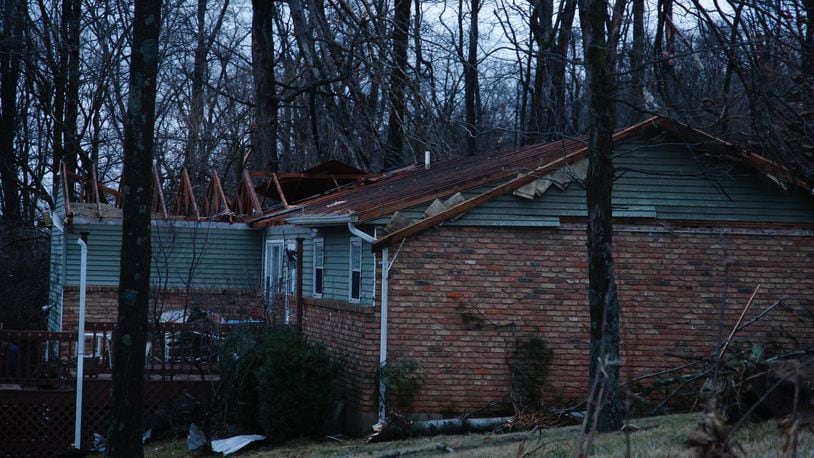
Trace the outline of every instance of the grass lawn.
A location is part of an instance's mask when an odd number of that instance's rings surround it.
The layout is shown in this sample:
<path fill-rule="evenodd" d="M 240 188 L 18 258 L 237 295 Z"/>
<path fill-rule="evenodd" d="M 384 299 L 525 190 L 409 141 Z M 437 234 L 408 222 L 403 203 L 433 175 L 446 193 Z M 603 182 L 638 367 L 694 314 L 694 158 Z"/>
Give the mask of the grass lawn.
<path fill-rule="evenodd" d="M 566 427 L 538 431 L 506 434 L 476 434 L 422 438 L 376 444 L 366 444 L 362 438 L 341 442 L 317 442 L 304 440 L 294 441 L 278 446 L 256 446 L 236 455 L 248 457 L 361 457 L 432 456 L 452 453 L 469 457 L 537 456 L 542 457 L 573 457 L 579 433 L 578 427 Z M 641 429 L 630 435 L 632 455 L 638 457 L 672 457 L 693 456 L 682 444 L 695 425 L 697 414 L 684 414 L 668 416 L 646 418 L 630 422 Z M 786 439 L 773 421 L 762 423 L 750 424 L 736 434 L 736 439 L 743 447 L 743 457 L 761 457 L 782 456 L 782 447 Z M 625 435 L 621 433 L 600 434 L 596 439 L 592 456 L 601 457 L 616 457 L 625 456 Z M 145 445 L 145 457 L 187 457 L 185 441 L 169 441 Z M 800 445 L 798 456 L 814 456 L 814 436 L 809 429 L 800 434 Z"/>

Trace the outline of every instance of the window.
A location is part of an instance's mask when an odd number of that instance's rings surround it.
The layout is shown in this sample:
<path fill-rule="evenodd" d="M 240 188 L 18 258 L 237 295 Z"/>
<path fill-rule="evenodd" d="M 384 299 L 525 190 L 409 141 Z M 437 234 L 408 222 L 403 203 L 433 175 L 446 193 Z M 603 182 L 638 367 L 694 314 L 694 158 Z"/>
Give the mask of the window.
<path fill-rule="evenodd" d="M 283 272 L 282 268 L 283 254 L 283 240 L 266 241 L 266 247 L 264 273 L 265 281 L 266 300 L 269 301 L 273 300 L 274 295 L 279 294 L 283 291 Z"/>
<path fill-rule="evenodd" d="M 350 245 L 350 281 L 349 289 L 350 293 L 349 298 L 350 302 L 359 302 L 360 298 L 361 289 L 362 243 L 361 239 L 356 238 L 352 238 Z"/>
<path fill-rule="evenodd" d="M 313 240 L 313 246 L 314 250 L 313 257 L 313 289 L 314 297 L 321 297 L 323 293 L 324 254 L 324 239 L 319 238 Z"/>
<path fill-rule="evenodd" d="M 289 241 L 287 244 L 286 255 L 287 273 L 288 271 L 287 284 L 287 294 L 292 295 L 296 294 L 297 272 L 297 260 L 296 241 Z"/>

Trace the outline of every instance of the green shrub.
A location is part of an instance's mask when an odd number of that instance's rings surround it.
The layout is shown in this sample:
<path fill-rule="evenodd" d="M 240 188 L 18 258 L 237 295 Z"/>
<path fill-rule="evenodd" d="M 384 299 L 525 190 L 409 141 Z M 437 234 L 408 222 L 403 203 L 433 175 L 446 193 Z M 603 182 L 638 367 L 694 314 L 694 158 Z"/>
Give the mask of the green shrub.
<path fill-rule="evenodd" d="M 309 343 L 301 334 L 287 327 L 275 327 L 238 332 L 227 341 L 222 362 L 222 382 L 226 419 L 237 424 L 241 429 L 250 432 L 261 432 L 267 435 L 269 440 L 277 442 L 300 436 L 318 436 L 324 433 L 324 428 L 330 416 L 332 401 L 332 386 L 339 369 L 323 346 Z"/>
<path fill-rule="evenodd" d="M 418 371 L 418 363 L 413 360 L 402 360 L 388 363 L 381 371 L 387 393 L 394 398 L 398 408 L 403 410 L 409 407 L 419 390 L 424 380 L 423 376 Z"/>

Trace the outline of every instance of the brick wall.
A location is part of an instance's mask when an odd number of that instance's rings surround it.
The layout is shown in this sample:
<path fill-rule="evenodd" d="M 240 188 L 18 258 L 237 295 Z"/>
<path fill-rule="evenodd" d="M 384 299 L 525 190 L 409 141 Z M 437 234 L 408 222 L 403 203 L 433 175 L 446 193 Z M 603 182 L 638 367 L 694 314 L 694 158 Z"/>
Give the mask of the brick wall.
<path fill-rule="evenodd" d="M 157 305 L 159 310 L 182 310 L 185 306 L 189 309 L 196 306 L 205 311 L 217 312 L 223 319 L 243 319 L 247 318 L 252 307 L 261 304 L 261 298 L 254 291 L 239 289 L 192 289 L 188 291 L 183 289 L 164 289 L 160 291 L 154 290 L 151 299 L 151 312 Z M 88 286 L 86 292 L 86 322 L 116 322 L 118 303 L 118 288 L 114 286 Z M 75 331 L 78 322 L 79 290 L 78 286 L 65 286 L 63 297 L 63 308 L 62 331 Z"/>
<path fill-rule="evenodd" d="M 311 298 L 304 298 L 303 316 L 303 330 L 310 341 L 322 343 L 342 365 L 338 383 L 346 402 L 346 425 L 354 434 L 368 432 L 367 428 L 375 422 L 377 387 L 377 375 L 379 352 L 379 309 L 368 306 L 335 301 Z"/>
<path fill-rule="evenodd" d="M 554 349 L 546 391 L 547 398 L 583 396 L 587 385 L 588 331 L 586 245 L 584 225 L 572 224 L 553 229 L 443 227 L 409 239 L 402 247 L 390 273 L 389 360 L 416 360 L 426 380 L 411 407 L 414 412 L 449 415 L 483 408 L 493 402 L 508 400 L 510 382 L 507 360 L 517 338 L 539 335 Z M 794 314 L 802 308 L 814 309 L 814 231 L 755 228 L 730 229 L 616 225 L 615 250 L 622 317 L 623 379 L 679 365 L 687 361 L 663 353 L 698 354 L 713 350 L 718 336 L 717 318 L 726 280 L 724 264 L 729 263 L 728 297 L 724 334 L 729 333 L 756 285 L 762 286 L 745 320 L 749 320 L 777 300 L 785 297 L 787 308 L 777 308 L 768 315 L 773 325 L 781 324 L 812 337 L 814 327 Z M 765 339 L 771 329 L 766 319 L 739 333 L 739 339 Z"/>

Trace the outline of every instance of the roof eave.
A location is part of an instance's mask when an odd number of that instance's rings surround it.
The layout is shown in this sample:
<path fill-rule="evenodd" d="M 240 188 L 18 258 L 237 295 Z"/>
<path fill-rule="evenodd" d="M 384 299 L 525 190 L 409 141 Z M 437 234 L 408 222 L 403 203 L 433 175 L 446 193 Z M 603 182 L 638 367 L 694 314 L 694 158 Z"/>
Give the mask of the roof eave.
<path fill-rule="evenodd" d="M 334 215 L 307 215 L 287 218 L 287 223 L 307 227 L 345 226 L 349 223 L 356 223 L 358 219 L 356 214 Z"/>

